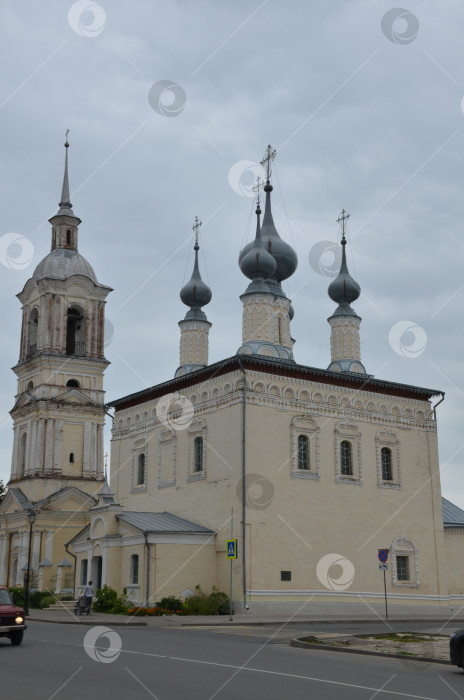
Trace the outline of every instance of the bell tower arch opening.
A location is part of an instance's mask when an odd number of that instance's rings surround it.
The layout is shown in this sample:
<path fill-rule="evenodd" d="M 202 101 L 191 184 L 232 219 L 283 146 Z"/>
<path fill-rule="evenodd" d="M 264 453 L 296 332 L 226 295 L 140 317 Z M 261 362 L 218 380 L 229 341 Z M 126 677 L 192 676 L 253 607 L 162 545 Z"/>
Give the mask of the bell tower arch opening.
<path fill-rule="evenodd" d="M 29 318 L 27 326 L 27 356 L 34 356 L 37 352 L 38 325 L 38 312 L 37 308 L 33 308 L 29 315 Z"/>
<path fill-rule="evenodd" d="M 85 319 L 84 314 L 81 308 L 75 305 L 69 307 L 67 313 L 66 336 L 66 355 L 77 355 L 81 356 L 85 355 Z"/>

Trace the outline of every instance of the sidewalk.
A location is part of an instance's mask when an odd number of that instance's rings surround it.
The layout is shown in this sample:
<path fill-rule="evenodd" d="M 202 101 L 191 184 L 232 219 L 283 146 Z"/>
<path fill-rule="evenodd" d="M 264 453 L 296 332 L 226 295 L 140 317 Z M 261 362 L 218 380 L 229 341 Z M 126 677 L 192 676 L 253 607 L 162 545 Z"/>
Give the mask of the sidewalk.
<path fill-rule="evenodd" d="M 233 621 L 229 620 L 229 615 L 221 616 L 185 616 L 141 617 L 100 613 L 92 613 L 91 615 L 77 616 L 68 610 L 31 609 L 27 620 L 62 624 L 101 625 L 122 626 L 127 625 L 144 627 L 148 626 L 163 627 L 232 626 L 294 625 L 299 623 L 312 624 L 336 624 L 341 622 L 368 623 L 377 622 L 382 624 L 385 620 L 385 609 L 381 606 L 354 604 L 348 606 L 321 603 L 316 605 L 309 605 L 303 614 L 254 614 L 253 612 L 233 614 Z M 442 623 L 451 622 L 457 629 L 464 626 L 464 610 L 451 611 L 447 608 L 431 609 L 424 606 L 393 606 L 389 611 L 389 622 L 421 622 Z"/>

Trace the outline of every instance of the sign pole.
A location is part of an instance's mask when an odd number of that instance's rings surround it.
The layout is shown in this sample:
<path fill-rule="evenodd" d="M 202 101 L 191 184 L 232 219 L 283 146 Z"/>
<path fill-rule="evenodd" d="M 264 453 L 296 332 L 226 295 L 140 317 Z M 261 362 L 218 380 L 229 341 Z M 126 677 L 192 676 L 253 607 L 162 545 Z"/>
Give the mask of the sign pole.
<path fill-rule="evenodd" d="M 384 586 L 385 606 L 385 610 L 386 618 L 388 621 L 388 611 L 387 600 L 386 581 L 386 572 L 384 568 L 383 572 L 384 582 Z"/>
<path fill-rule="evenodd" d="M 232 566 L 233 560 L 231 557 L 230 562 L 230 614 L 229 621 L 233 621 L 232 612 L 233 614 L 232 607 Z M 231 507 L 231 531 L 230 538 L 233 539 L 233 507 Z"/>

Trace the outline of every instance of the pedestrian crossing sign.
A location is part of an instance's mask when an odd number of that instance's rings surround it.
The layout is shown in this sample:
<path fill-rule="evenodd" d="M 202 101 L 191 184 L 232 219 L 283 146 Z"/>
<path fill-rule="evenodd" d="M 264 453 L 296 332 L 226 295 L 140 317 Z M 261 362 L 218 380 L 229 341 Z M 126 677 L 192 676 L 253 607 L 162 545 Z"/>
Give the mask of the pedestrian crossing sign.
<path fill-rule="evenodd" d="M 229 539 L 231 540 L 227 540 L 226 547 L 227 545 L 227 559 L 236 559 L 237 557 L 237 539 Z"/>

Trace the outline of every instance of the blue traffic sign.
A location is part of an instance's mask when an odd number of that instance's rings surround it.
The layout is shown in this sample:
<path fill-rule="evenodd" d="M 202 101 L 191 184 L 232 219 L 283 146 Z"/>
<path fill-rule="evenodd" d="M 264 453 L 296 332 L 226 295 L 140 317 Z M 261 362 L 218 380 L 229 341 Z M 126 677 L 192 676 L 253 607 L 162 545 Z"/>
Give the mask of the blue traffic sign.
<path fill-rule="evenodd" d="M 389 550 L 387 549 L 379 549 L 378 552 L 378 558 L 381 563 L 386 563 L 388 559 Z"/>
<path fill-rule="evenodd" d="M 236 559 L 237 557 L 237 539 L 229 539 L 231 540 L 227 540 L 226 545 L 227 559 Z"/>

